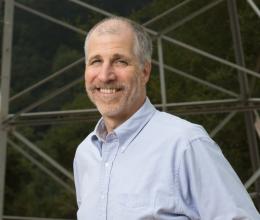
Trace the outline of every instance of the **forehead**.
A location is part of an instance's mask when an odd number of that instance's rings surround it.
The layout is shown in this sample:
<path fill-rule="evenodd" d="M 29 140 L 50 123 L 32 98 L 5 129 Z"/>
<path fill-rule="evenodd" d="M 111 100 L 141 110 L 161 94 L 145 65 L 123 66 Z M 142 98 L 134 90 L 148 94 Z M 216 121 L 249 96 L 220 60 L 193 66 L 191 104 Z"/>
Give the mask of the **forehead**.
<path fill-rule="evenodd" d="M 87 44 L 88 56 L 96 55 L 96 53 L 101 53 L 117 51 L 128 52 L 133 52 L 134 42 L 134 34 L 132 28 L 127 24 L 123 23 L 120 21 L 116 21 L 111 22 L 106 22 L 101 24 L 93 30 L 93 31 L 89 37 Z"/>

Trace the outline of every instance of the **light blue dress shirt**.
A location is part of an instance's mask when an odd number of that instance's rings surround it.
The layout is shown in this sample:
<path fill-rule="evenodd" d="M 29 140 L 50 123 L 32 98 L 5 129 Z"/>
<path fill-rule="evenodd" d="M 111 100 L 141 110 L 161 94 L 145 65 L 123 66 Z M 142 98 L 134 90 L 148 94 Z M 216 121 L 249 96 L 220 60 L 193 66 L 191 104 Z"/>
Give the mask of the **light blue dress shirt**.
<path fill-rule="evenodd" d="M 74 172 L 78 207 L 77 220 L 200 220 L 260 220 L 260 217 L 244 187 L 217 145 L 208 135 L 202 127 L 166 113 L 157 111 L 147 98 L 143 106 L 130 118 L 117 128 L 111 134 L 107 134 L 102 118 L 98 123 L 95 129 L 78 147 L 74 161 Z"/>

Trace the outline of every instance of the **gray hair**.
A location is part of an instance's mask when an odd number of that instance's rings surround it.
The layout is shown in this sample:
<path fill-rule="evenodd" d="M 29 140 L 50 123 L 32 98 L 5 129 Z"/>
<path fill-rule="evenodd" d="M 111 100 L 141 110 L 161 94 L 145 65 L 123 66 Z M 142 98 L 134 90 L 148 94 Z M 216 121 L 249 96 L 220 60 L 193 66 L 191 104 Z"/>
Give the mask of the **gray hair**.
<path fill-rule="evenodd" d="M 150 37 L 143 27 L 139 24 L 129 19 L 122 17 L 112 17 L 104 19 L 103 20 L 99 22 L 93 27 L 91 29 L 88 33 L 86 37 L 84 46 L 85 56 L 87 60 L 87 54 L 88 46 L 87 44 L 89 39 L 91 35 L 96 29 L 98 27 L 102 24 L 108 21 L 120 21 L 126 23 L 132 29 L 135 36 L 134 48 L 134 52 L 138 59 L 141 66 L 142 66 L 147 62 L 151 63 L 152 52 L 153 48 L 152 43 L 152 41 Z M 101 31 L 104 33 L 114 33 L 118 32 L 117 28 L 115 27 L 111 27 L 111 26 Z"/>

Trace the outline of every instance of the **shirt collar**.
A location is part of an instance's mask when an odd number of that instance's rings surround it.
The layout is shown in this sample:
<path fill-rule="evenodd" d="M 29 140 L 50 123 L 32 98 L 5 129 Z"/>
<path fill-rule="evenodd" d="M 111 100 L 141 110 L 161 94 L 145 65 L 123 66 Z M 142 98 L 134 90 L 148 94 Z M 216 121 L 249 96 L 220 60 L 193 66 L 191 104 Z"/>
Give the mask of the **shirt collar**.
<path fill-rule="evenodd" d="M 150 98 L 146 98 L 145 102 L 137 112 L 136 112 L 127 120 L 113 131 L 113 132 L 117 137 L 119 141 L 119 145 L 122 153 L 123 152 L 125 151 L 127 147 L 135 137 L 142 129 L 147 123 L 150 119 L 154 113 L 156 109 L 155 108 L 151 103 L 149 99 Z M 107 133 L 104 122 L 103 118 L 101 118 L 97 124 L 94 131 L 93 136 L 97 136 L 92 138 L 96 139 L 96 137 L 99 141 L 104 142 L 106 138 Z"/>

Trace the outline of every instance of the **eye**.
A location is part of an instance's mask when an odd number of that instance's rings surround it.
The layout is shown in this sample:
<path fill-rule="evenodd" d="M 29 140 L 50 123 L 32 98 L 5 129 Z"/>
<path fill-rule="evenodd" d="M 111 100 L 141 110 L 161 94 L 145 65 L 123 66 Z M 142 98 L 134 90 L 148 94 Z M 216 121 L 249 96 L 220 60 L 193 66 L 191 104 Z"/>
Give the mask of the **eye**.
<path fill-rule="evenodd" d="M 90 65 L 96 65 L 102 62 L 101 61 L 100 59 L 94 59 L 90 61 L 89 64 Z"/>
<path fill-rule="evenodd" d="M 126 60 L 122 59 L 117 59 L 115 62 L 116 65 L 125 66 L 129 65 L 128 64 L 128 62 Z"/>

